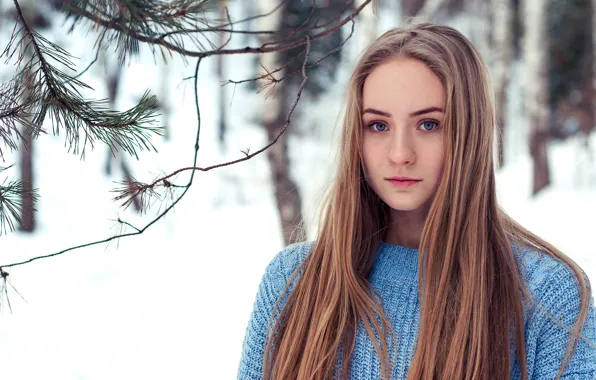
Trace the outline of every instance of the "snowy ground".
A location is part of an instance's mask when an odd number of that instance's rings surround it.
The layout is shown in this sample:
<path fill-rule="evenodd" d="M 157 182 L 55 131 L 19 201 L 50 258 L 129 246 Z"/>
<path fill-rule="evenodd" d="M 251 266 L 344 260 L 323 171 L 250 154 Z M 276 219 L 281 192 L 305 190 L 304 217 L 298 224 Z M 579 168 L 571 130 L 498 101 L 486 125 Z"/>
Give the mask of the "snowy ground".
<path fill-rule="evenodd" d="M 83 249 L 10 269 L 11 281 L 28 302 L 11 293 L 12 314 L 5 308 L 0 317 L 0 378 L 13 380 L 46 379 L 72 380 L 111 379 L 228 379 L 236 377 L 242 342 L 259 281 L 269 260 L 283 247 L 264 155 L 237 166 L 196 175 L 195 185 L 171 215 L 140 236 L 124 239 L 116 243 Z M 0 266 L 110 236 L 118 210 L 109 193 L 118 177 L 106 178 L 102 173 L 106 152 L 100 146 L 83 161 L 65 153 L 62 137 L 47 137 L 40 139 L 35 151 L 35 177 L 42 196 L 38 206 L 38 231 L 32 236 L 16 233 L 0 238 Z M 585 164 L 578 173 L 576 167 L 586 160 L 573 141 L 551 146 L 551 161 L 554 184 L 535 199 L 530 198 L 530 164 L 526 156 L 520 155 L 498 175 L 499 200 L 513 217 L 563 250 L 584 268 L 592 280 L 596 281 L 596 263 L 593 257 L 594 214 L 596 210 L 596 167 Z M 313 108 L 302 122 L 312 125 L 312 135 L 292 138 L 293 171 L 303 194 L 308 223 L 311 219 L 334 158 L 329 144 L 339 105 L 332 101 L 340 96 L 344 79 L 322 103 L 325 107 Z M 200 165 L 204 166 L 239 156 L 239 150 L 250 146 L 253 151 L 265 144 L 265 136 L 250 121 L 248 110 L 258 108 L 258 101 L 237 90 L 229 112 L 233 127 L 227 156 L 217 150 L 215 89 L 213 61 L 206 61 L 201 73 L 200 98 L 203 116 Z M 160 154 L 145 154 L 134 165 L 138 180 L 150 180 L 153 174 L 191 165 L 196 121 L 190 84 L 176 88 L 182 77 L 190 75 L 193 69 L 180 66 L 171 76 L 175 110 L 171 142 L 156 141 Z M 150 63 L 138 62 L 127 68 L 120 107 L 129 107 L 146 86 L 154 86 L 157 73 Z M 150 219 L 139 218 L 126 211 L 119 215 L 141 227 Z M 102 84 L 92 72 L 88 78 L 94 83 L 99 98 L 106 94 Z M 249 57 L 234 57 L 234 69 L 251 66 Z M 510 120 L 521 128 L 519 116 L 513 113 Z M 244 73 L 234 70 L 233 79 L 243 79 Z M 592 152 L 596 152 L 596 139 L 591 139 Z M 306 100 L 301 107 L 311 107 Z"/>

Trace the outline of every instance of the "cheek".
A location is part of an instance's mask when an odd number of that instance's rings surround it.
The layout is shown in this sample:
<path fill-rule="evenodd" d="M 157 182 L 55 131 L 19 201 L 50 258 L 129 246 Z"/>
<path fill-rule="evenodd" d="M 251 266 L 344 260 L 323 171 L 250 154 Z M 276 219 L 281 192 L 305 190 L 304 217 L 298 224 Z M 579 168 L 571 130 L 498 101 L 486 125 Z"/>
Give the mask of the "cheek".
<path fill-rule="evenodd" d="M 437 153 L 434 158 L 434 170 L 436 178 L 436 182 L 437 184 L 440 182 L 443 175 L 445 161 L 443 149 L 441 148 L 436 150 Z"/>
<path fill-rule="evenodd" d="M 439 172 L 442 172 L 444 165 L 444 155 L 442 149 L 437 156 L 436 158 L 437 166 Z"/>

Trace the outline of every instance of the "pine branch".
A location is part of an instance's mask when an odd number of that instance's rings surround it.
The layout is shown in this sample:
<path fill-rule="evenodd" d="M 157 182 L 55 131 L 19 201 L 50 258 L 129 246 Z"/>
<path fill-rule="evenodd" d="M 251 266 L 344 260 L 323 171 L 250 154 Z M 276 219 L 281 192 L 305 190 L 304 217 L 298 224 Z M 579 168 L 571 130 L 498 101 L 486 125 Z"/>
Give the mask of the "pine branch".
<path fill-rule="evenodd" d="M 55 253 L 41 256 L 37 256 L 24 261 L 4 265 L 0 265 L 0 268 L 7 268 L 26 264 L 38 260 L 57 256 L 78 249 L 95 245 L 107 243 L 125 237 L 139 235 L 143 233 L 172 210 L 176 205 L 185 195 L 192 185 L 196 170 L 192 170 L 189 181 L 186 186 L 175 186 L 168 180 L 180 172 L 189 169 L 185 168 L 177 171 L 152 183 L 149 187 L 153 189 L 159 184 L 165 187 L 170 191 L 174 188 L 183 188 L 182 194 L 175 199 L 169 206 L 154 219 L 142 228 L 138 228 L 127 222 L 119 220 L 119 223 L 133 228 L 135 232 L 124 233 L 109 237 L 105 239 L 71 247 Z M 248 154 L 243 158 L 235 161 L 219 165 L 218 164 L 202 170 L 206 171 L 244 161 L 262 153 L 276 143 L 281 136 L 285 133 L 290 124 L 291 117 L 300 99 L 303 90 L 308 79 L 307 72 L 307 64 L 310 54 L 311 41 L 309 36 L 305 40 L 306 50 L 302 70 L 303 79 L 297 93 L 296 98 L 287 116 L 286 121 L 284 126 L 275 138 L 268 144 L 254 153 Z M 196 168 L 198 157 L 201 126 L 201 117 L 198 96 L 198 75 L 200 64 L 203 58 L 198 58 L 195 72 L 195 102 L 197 114 L 197 133 L 194 150 L 195 151 L 192 168 L 197 170 L 201 168 Z M 139 194 L 128 192 L 122 192 L 119 200 L 131 199 Z M 147 186 L 141 184 L 136 187 L 141 191 L 148 193 Z"/>
<path fill-rule="evenodd" d="M 129 179 L 126 179 L 120 182 L 121 187 L 112 191 L 120 194 L 113 200 L 124 200 L 122 207 L 125 211 L 135 200 L 138 200 L 140 205 L 140 213 L 144 213 L 148 211 L 152 203 L 157 201 L 162 202 L 164 197 L 154 188 L 145 185 L 137 181 L 133 178 Z"/>
<path fill-rule="evenodd" d="M 38 190 L 26 191 L 23 185 L 23 182 L 19 180 L 11 180 L 5 179 L 0 187 L 0 236 L 5 235 L 9 232 L 14 232 L 17 226 L 22 222 L 21 218 L 23 207 L 22 202 L 23 196 L 28 196 L 32 197 L 35 203 L 39 199 Z M 9 168 L 2 168 L 3 171 Z"/>
<path fill-rule="evenodd" d="M 143 228 L 138 228 L 125 221 L 117 219 L 123 230 L 116 235 L 100 240 L 68 248 L 51 254 L 33 257 L 27 260 L 6 265 L 0 267 L 5 268 L 26 264 L 33 261 L 56 256 L 85 247 L 117 241 L 121 238 L 141 234 L 170 212 L 186 194 L 193 182 L 196 171 L 207 171 L 245 161 L 252 158 L 270 148 L 287 130 L 308 78 L 307 71 L 343 46 L 344 42 L 313 64 L 308 63 L 312 41 L 323 38 L 338 30 L 348 22 L 352 22 L 352 34 L 354 27 L 354 19 L 366 5 L 377 0 L 366 0 L 356 9 L 343 18 L 341 14 L 324 25 L 304 26 L 305 30 L 317 30 L 317 32 L 301 38 L 292 38 L 298 33 L 290 30 L 284 38 L 272 41 L 259 47 L 248 47 L 241 49 L 225 49 L 221 46 L 209 50 L 195 51 L 185 50 L 181 37 L 173 37 L 184 34 L 166 28 L 165 24 L 157 27 L 145 12 L 156 12 L 155 4 L 165 4 L 161 1 L 152 2 L 146 1 L 123 0 L 114 2 L 71 0 L 67 4 L 75 20 L 88 19 L 106 40 L 106 46 L 111 42 L 121 43 L 125 55 L 134 54 L 140 42 L 144 42 L 171 53 L 176 52 L 184 56 L 198 57 L 194 76 L 197 119 L 197 132 L 194 150 L 195 154 L 192 166 L 180 169 L 149 184 L 143 184 L 134 180 L 120 184 L 125 185 L 115 191 L 119 194 L 115 199 L 122 201 L 125 208 L 137 197 L 143 199 L 144 212 L 157 200 L 162 205 L 171 203 Z M 197 167 L 201 125 L 201 117 L 198 98 L 198 72 L 202 58 L 214 55 L 248 54 L 284 51 L 302 46 L 306 47 L 301 72 L 303 78 L 298 90 L 295 101 L 288 113 L 285 124 L 276 137 L 265 146 L 252 154 L 248 149 L 240 159 L 206 167 Z M 28 45 L 37 50 L 34 59 L 27 63 L 44 85 L 38 100 L 43 99 L 43 116 L 49 111 L 51 117 L 56 120 L 55 133 L 64 127 L 69 141 L 77 147 L 78 134 L 68 135 L 69 129 L 63 124 L 83 121 L 79 127 L 85 132 L 85 144 L 89 138 L 100 139 L 108 137 L 90 134 L 92 128 L 104 128 L 109 131 L 118 127 L 114 121 L 121 115 L 109 112 L 101 102 L 84 102 L 78 91 L 88 87 L 77 79 L 60 71 L 49 63 L 50 59 L 73 70 L 72 57 L 66 52 L 29 29 L 23 19 L 25 31 L 31 41 L 18 41 L 22 52 Z M 222 23 L 214 28 L 205 17 L 205 28 L 194 28 L 208 32 L 219 32 L 236 33 L 233 26 L 246 20 L 231 22 L 228 14 L 227 20 L 229 29 L 223 29 Z M 185 170 L 191 173 L 188 183 L 184 186 L 172 184 L 172 178 Z M 174 10 L 176 5 L 185 4 L 184 0 L 168 2 L 173 19 L 183 19 L 185 15 Z M 139 127 L 130 121 L 143 114 L 144 109 L 128 114 L 130 128 Z M 107 10 L 110 6 L 113 14 L 97 12 L 97 8 Z M 8 49 L 7 57 L 11 58 L 18 49 Z M 115 3 L 124 8 L 119 10 L 120 14 L 113 9 Z M 136 29 L 129 23 L 136 23 L 142 25 Z M 175 197 L 176 189 L 182 189 L 182 193 Z M 124 228 L 132 228 L 135 232 L 124 232 Z M 293 72 L 278 80 L 282 80 L 297 73 Z M 64 113 L 56 116 L 57 109 L 62 109 Z M 14 0 L 21 18 L 18 1 Z M 278 71 L 269 69 L 268 75 Z M 209 1 L 197 1 L 199 5 Z M 93 119 L 98 114 L 104 117 Z M 172 201 L 163 201 L 166 197 Z M 59 92 L 62 87 L 67 89 Z"/>
<path fill-rule="evenodd" d="M 9 273 L 4 270 L 4 269 L 0 267 L 0 314 L 3 309 L 4 301 L 6 301 L 9 310 L 12 314 L 12 309 L 9 296 L 8 289 L 9 287 L 20 297 L 26 302 L 28 302 L 25 299 L 12 284 L 9 278 Z"/>
<path fill-rule="evenodd" d="M 31 123 L 32 114 L 30 113 L 31 101 L 25 98 L 23 92 L 26 86 L 17 82 L 15 79 L 6 83 L 0 85 L 0 159 L 4 160 L 4 155 L 5 151 L 2 148 L 2 144 L 12 151 L 18 151 L 17 140 L 22 140 L 23 136 L 19 128 L 19 124 L 23 126 L 26 132 L 35 136 L 42 130 Z"/>
<path fill-rule="evenodd" d="M 122 63 L 129 55 L 137 55 L 139 51 L 139 42 L 143 39 L 168 39 L 171 44 L 180 48 L 184 48 L 186 38 L 187 42 L 205 49 L 204 42 L 213 47 L 203 30 L 211 32 L 210 23 L 219 20 L 209 20 L 208 15 L 217 9 L 218 0 L 176 0 L 172 1 L 152 0 L 121 0 L 114 2 L 102 0 L 72 0 L 65 3 L 66 15 L 73 20 L 72 28 L 78 25 L 85 24 L 91 29 L 96 29 L 98 18 L 115 27 L 107 28 L 110 32 L 107 36 L 108 45 L 114 46 Z M 197 30 L 198 34 L 178 33 L 179 30 Z M 204 25 L 206 28 L 197 28 L 197 25 Z M 160 46 L 155 44 L 153 48 Z"/>
<path fill-rule="evenodd" d="M 307 63 L 310 56 L 310 50 L 311 42 L 309 37 L 305 37 L 306 43 L 305 55 L 301 71 L 303 79 L 298 90 L 295 100 L 286 118 L 285 124 L 275 138 L 265 146 L 253 153 L 249 153 L 249 150 L 242 152 L 245 155 L 242 158 L 219 164 L 206 167 L 198 167 L 196 166 L 179 169 L 168 175 L 157 179 L 153 182 L 149 184 L 136 183 L 138 192 L 123 191 L 121 190 L 119 195 L 113 200 L 125 200 L 124 206 L 131 203 L 134 197 L 144 195 L 155 188 L 164 184 L 169 184 L 170 179 L 184 171 L 192 171 L 193 176 L 196 170 L 204 172 L 246 161 L 264 152 L 277 142 L 281 136 L 285 133 L 290 124 L 292 115 L 301 97 L 302 92 L 308 79 L 307 72 L 308 67 Z"/>
<path fill-rule="evenodd" d="M 62 65 L 74 72 L 73 57 L 66 51 L 30 28 L 23 17 L 18 1 L 14 0 L 18 17 L 22 25 L 20 29 L 14 31 L 10 42 L 0 57 L 4 56 L 9 61 L 16 55 L 17 67 L 21 67 L 14 80 L 21 94 L 27 91 L 27 99 L 21 102 L 21 113 L 33 116 L 29 126 L 41 126 L 48 115 L 52 121 L 54 135 L 58 135 L 61 130 L 65 131 L 68 150 L 84 157 L 87 143 L 93 148 L 97 140 L 107 144 L 114 153 L 121 149 L 137 158 L 137 150 L 156 150 L 150 141 L 153 134 L 162 135 L 162 128 L 153 126 L 158 115 L 156 97 L 145 93 L 138 105 L 124 112 L 114 112 L 109 109 L 107 100 L 97 100 L 89 101 L 82 98 L 81 91 L 91 89 L 88 85 L 54 66 L 51 61 Z M 5 121 L 18 114 L 9 109 L 7 116 L 1 119 L 3 125 L 13 126 L 12 122 Z M 32 58 L 23 63 L 24 51 L 30 51 Z"/>
<path fill-rule="evenodd" d="M 141 234 L 172 210 L 175 206 L 185 195 L 192 184 L 194 177 L 194 172 L 193 172 L 181 195 L 170 205 L 154 219 L 141 229 L 140 229 L 125 221 L 118 220 L 121 225 L 126 225 L 132 227 L 136 232 L 118 234 L 104 239 L 83 244 L 76 246 L 70 247 L 54 253 L 30 258 L 30 259 L 5 265 L 0 265 L 0 268 L 6 268 L 28 264 L 28 263 L 39 260 L 58 256 L 71 251 L 100 244 L 109 243 L 124 237 L 133 236 Z M 196 166 L 198 158 L 199 144 L 201 125 L 201 117 L 198 94 L 198 74 L 202 58 L 198 58 L 196 64 L 194 77 L 195 99 L 195 103 L 197 115 L 197 133 L 194 148 L 194 153 L 193 166 Z"/>

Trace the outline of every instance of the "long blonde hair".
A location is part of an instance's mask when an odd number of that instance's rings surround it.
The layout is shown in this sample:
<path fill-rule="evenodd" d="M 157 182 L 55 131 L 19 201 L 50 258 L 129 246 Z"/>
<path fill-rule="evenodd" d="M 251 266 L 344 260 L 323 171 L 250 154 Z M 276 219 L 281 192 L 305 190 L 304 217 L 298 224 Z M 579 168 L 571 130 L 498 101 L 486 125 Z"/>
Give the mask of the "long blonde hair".
<path fill-rule="evenodd" d="M 444 126 L 445 160 L 444 172 L 426 220 L 419 249 L 419 270 L 420 326 L 416 351 L 408 372 L 407 379 L 510 379 L 510 329 L 514 329 L 515 350 L 524 380 L 528 378 L 524 338 L 524 319 L 522 297 L 531 301 L 511 244 L 541 252 L 571 267 L 580 285 L 581 310 L 571 335 L 558 379 L 575 350 L 575 343 L 586 320 L 591 294 L 587 278 L 579 266 L 555 248 L 521 226 L 506 215 L 497 203 L 493 156 L 493 136 L 495 124 L 494 98 L 489 75 L 477 51 L 461 33 L 449 27 L 431 24 L 421 24 L 390 30 L 377 39 L 363 54 L 349 82 L 337 172 L 321 213 L 317 239 L 310 253 L 288 283 L 300 276 L 274 324 L 265 348 L 264 379 L 328 379 L 335 373 L 338 355 L 341 351 L 341 378 L 347 378 L 351 354 L 354 349 L 357 323 L 361 320 L 381 360 L 381 371 L 384 378 L 390 379 L 389 342 L 395 343 L 396 335 L 383 313 L 382 301 L 367 279 L 388 221 L 388 209 L 364 180 L 361 152 L 362 135 L 361 114 L 363 83 L 371 71 L 390 58 L 401 56 L 417 59 L 426 64 L 441 80 L 446 92 L 446 113 Z"/>

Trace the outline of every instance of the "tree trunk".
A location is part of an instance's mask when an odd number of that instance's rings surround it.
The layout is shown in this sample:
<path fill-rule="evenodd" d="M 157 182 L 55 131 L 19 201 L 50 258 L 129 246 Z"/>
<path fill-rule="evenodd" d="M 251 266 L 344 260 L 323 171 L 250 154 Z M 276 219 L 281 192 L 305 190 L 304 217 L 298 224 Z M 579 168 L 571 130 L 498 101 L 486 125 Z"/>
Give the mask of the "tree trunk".
<path fill-rule="evenodd" d="M 112 68 L 109 61 L 107 56 L 105 56 L 103 52 L 100 52 L 100 56 L 103 57 L 102 62 L 104 66 L 105 74 L 106 85 L 108 90 L 108 97 L 109 101 L 110 109 L 114 109 L 116 96 L 117 96 L 120 79 L 121 68 L 118 64 L 115 69 Z M 112 169 L 113 161 L 121 154 L 116 152 L 116 158 L 110 149 L 107 152 L 106 161 L 105 172 L 108 177 L 112 174 Z"/>
<path fill-rule="evenodd" d="M 378 21 L 376 16 L 374 13 L 373 5 L 374 4 L 370 3 L 363 9 L 359 16 L 359 19 L 357 25 L 358 30 L 357 41 L 357 51 L 360 53 L 369 46 L 376 38 L 378 32 L 377 29 Z M 360 7 L 365 0 L 356 0 L 354 6 L 355 8 Z"/>
<path fill-rule="evenodd" d="M 170 69 L 167 62 L 162 62 L 160 65 L 160 92 L 159 107 L 161 111 L 162 115 L 161 119 L 164 127 L 164 140 L 168 142 L 171 138 L 171 127 L 170 125 L 171 117 L 170 90 L 169 86 L 170 80 Z"/>
<path fill-rule="evenodd" d="M 290 163 L 288 155 L 288 135 L 286 131 L 276 143 L 267 150 L 267 156 L 270 167 L 274 192 L 279 214 L 284 243 L 290 244 L 301 239 L 301 235 L 296 235 L 301 229 L 305 229 L 302 216 L 301 200 L 297 185 L 290 177 Z M 262 121 L 269 141 L 273 140 L 284 126 L 288 112 L 289 97 L 291 92 L 288 86 L 289 81 L 283 81 L 277 85 L 276 92 L 264 100 L 262 115 Z M 283 8 L 270 16 L 259 19 L 259 26 L 261 30 L 274 30 L 279 29 Z M 259 56 L 262 67 L 273 70 L 281 66 L 278 53 L 267 53 Z M 267 0 L 260 0 L 258 4 L 260 8 L 259 14 L 267 13 L 277 4 Z M 278 78 L 282 78 L 285 74 L 284 70 L 273 75 Z M 263 38 L 261 43 L 268 43 L 267 38 Z"/>
<path fill-rule="evenodd" d="M 434 22 L 437 14 L 446 1 L 444 0 L 425 0 L 421 9 L 416 13 L 416 17 L 423 21 Z"/>
<path fill-rule="evenodd" d="M 406 18 L 411 17 L 417 15 L 419 11 L 423 8 L 425 1 L 426 0 L 402 0 L 401 3 L 402 18 Z"/>
<path fill-rule="evenodd" d="M 506 91 L 509 83 L 509 72 L 511 63 L 512 49 L 512 13 L 510 7 L 509 0 L 492 0 L 493 16 L 493 48 L 494 54 L 493 69 L 493 73 L 496 102 L 496 109 L 498 156 L 498 167 L 501 168 L 505 163 L 504 150 L 504 146 L 506 127 L 506 118 L 505 111 L 507 103 Z"/>
<path fill-rule="evenodd" d="M 33 161 L 32 157 L 34 148 L 32 135 L 30 130 L 23 127 L 22 132 L 23 138 L 20 150 L 21 161 L 20 159 L 21 179 L 23 188 L 22 201 L 21 223 L 20 230 L 26 232 L 33 232 L 35 229 L 35 216 L 33 194 Z"/>
<path fill-rule="evenodd" d="M 484 0 L 467 0 L 465 6 L 461 11 L 466 12 L 469 28 L 466 34 L 474 45 L 487 65 L 487 66 L 491 67 L 495 57 L 493 48 L 490 46 L 491 18 L 491 3 Z M 448 4 L 454 1 L 447 1 Z M 454 6 L 450 8 L 454 11 Z"/>
<path fill-rule="evenodd" d="M 303 225 L 301 199 L 297 184 L 291 179 L 290 172 L 290 163 L 288 155 L 288 134 L 284 133 L 278 141 L 267 150 L 267 156 L 271 171 L 275 197 L 280 218 L 282 232 L 285 244 L 290 244 L 300 240 L 301 236 L 296 234 Z M 288 87 L 282 82 L 279 89 L 280 104 L 277 110 L 277 119 L 271 121 L 263 120 L 267 135 L 269 141 L 273 140 L 284 125 L 287 113 L 290 109 L 287 105 Z"/>
<path fill-rule="evenodd" d="M 533 162 L 533 196 L 550 184 L 550 180 L 547 149 L 547 143 L 549 138 L 548 129 L 548 69 L 546 64 L 548 41 L 546 30 L 546 3 L 542 0 L 524 0 L 525 30 L 523 54 L 525 65 L 525 107 L 530 130 L 530 151 Z"/>
<path fill-rule="evenodd" d="M 226 86 L 220 85 L 219 88 L 219 129 L 218 138 L 222 152 L 225 152 L 226 117 L 225 109 L 226 105 Z M 217 74 L 221 84 L 225 80 L 224 75 L 224 55 L 217 55 Z M 227 0 L 219 0 L 219 15 L 220 19 L 225 20 L 226 18 L 226 12 Z M 220 33 L 218 46 L 222 46 L 224 44 L 228 37 L 225 33 Z"/>
<path fill-rule="evenodd" d="M 115 109 L 116 101 L 119 90 L 119 85 L 122 71 L 122 67 L 119 63 L 111 66 L 106 56 L 104 60 L 106 75 L 106 79 L 108 91 L 108 100 L 109 98 L 110 109 Z M 126 161 L 122 151 L 118 151 L 114 155 L 111 150 L 107 150 L 106 175 L 111 175 L 111 168 L 115 160 L 117 165 L 120 169 L 125 180 L 128 181 L 132 181 L 133 177 L 129 166 Z M 136 197 L 135 197 L 132 204 L 135 211 L 140 212 L 142 211 L 142 206 L 140 200 Z"/>
<path fill-rule="evenodd" d="M 33 163 L 34 141 L 31 131 L 23 126 L 21 132 L 23 137 L 20 149 L 20 174 L 23 190 L 21 197 L 21 202 L 22 206 L 20 231 L 27 232 L 34 232 L 35 228 L 35 212 L 33 194 Z M 22 3 L 23 15 L 26 19 L 34 27 L 38 27 L 38 22 L 42 22 L 36 4 L 28 2 Z M 29 61 L 32 56 L 30 40 L 27 38 L 28 43 L 22 43 L 29 48 L 24 53 L 25 58 L 24 61 Z M 30 96 L 32 90 L 29 85 L 24 94 L 25 99 Z M 26 75 L 30 77 L 33 74 L 29 71 Z M 29 77 L 26 82 L 32 83 Z"/>
<path fill-rule="evenodd" d="M 590 28 L 592 32 L 592 65 L 591 88 L 591 94 L 590 103 L 592 107 L 591 117 L 592 119 L 592 123 L 590 131 L 593 133 L 595 127 L 594 123 L 596 122 L 596 0 L 592 0 L 592 4 L 591 10 L 592 16 Z"/>

